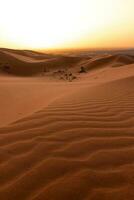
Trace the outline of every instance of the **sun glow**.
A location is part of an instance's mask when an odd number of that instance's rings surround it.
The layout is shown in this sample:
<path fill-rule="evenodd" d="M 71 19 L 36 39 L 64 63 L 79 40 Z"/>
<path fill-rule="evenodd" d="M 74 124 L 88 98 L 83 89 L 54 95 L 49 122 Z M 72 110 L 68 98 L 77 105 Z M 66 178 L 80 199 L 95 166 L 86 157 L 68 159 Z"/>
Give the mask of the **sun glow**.
<path fill-rule="evenodd" d="M 134 45 L 134 29 L 132 25 L 134 20 L 134 15 L 132 10 L 133 0 L 64 0 L 0 0 L 1 9 L 0 14 L 0 46 L 6 47 L 29 48 L 51 48 L 78 47 L 94 47 L 111 45 L 116 45 L 112 43 L 112 36 L 117 44 L 121 45 L 124 37 L 129 36 L 129 40 L 124 44 L 130 45 Z"/>

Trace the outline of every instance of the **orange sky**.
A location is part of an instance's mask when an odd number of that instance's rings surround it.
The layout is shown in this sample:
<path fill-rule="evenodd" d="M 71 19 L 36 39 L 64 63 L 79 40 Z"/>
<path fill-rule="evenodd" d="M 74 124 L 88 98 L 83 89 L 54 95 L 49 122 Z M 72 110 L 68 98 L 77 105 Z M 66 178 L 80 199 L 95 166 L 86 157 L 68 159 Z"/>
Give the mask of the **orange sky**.
<path fill-rule="evenodd" d="M 58 48 L 111 48 L 134 47 L 134 14 L 133 10 L 134 6 L 134 0 L 4 0 L 0 0 L 1 9 L 0 14 L 0 47 L 17 48 L 35 48 L 40 49 L 51 48 L 49 49 Z"/>

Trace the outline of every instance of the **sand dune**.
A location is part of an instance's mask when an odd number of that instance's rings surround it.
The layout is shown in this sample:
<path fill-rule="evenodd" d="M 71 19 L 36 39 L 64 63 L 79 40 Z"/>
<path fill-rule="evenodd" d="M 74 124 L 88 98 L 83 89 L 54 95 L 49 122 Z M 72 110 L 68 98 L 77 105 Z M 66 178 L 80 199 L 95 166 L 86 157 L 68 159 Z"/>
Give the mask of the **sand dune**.
<path fill-rule="evenodd" d="M 1 71 L 7 74 L 23 76 L 32 76 L 42 74 L 45 72 L 49 72 L 60 69 L 64 69 L 64 70 L 68 69 L 72 67 L 82 60 L 84 58 L 78 57 L 68 56 L 58 55 L 54 56 L 56 55 L 45 54 L 22 50 L 19 51 L 15 50 L 4 49 L 0 49 L 0 67 Z"/>
<path fill-rule="evenodd" d="M 12 107 L 8 115 L 8 109 L 5 114 L 13 117 L 4 120 L 9 122 L 14 119 L 12 123 L 0 128 L 0 199 L 5 200 L 12 200 L 16 199 L 23 200 L 71 200 L 75 199 L 80 200 L 130 200 L 134 199 L 133 187 L 134 161 L 134 71 L 133 56 L 123 55 L 105 55 L 101 56 L 99 55 L 92 58 L 83 58 L 74 61 L 75 70 L 77 70 L 80 64 L 86 62 L 95 63 L 96 71 L 92 71 L 83 75 L 77 80 L 73 82 L 55 82 L 50 80 L 37 78 L 11 78 L 7 77 L 1 78 L 1 90 L 3 94 L 3 104 L 2 107 L 6 109 Z M 115 67 L 115 63 L 125 63 L 122 65 Z M 18 117 L 17 113 L 21 110 L 22 116 Z M 4 105 L 5 98 L 9 98 L 10 102 L 6 100 Z M 53 58 L 56 64 L 58 58 Z M 67 59 L 62 59 L 61 64 Z M 105 67 L 101 69 L 101 63 Z M 16 115 L 13 115 L 13 111 L 16 111 Z M 65 63 L 69 62 L 69 59 Z"/>
<path fill-rule="evenodd" d="M 65 84 L 60 84 L 55 82 L 51 82 L 50 84 L 50 80 L 48 83 L 41 81 L 37 79 L 23 78 L 19 78 L 1 77 L 0 86 L 0 126 L 4 126 L 12 122 L 31 114 L 32 113 L 39 110 L 43 107 L 45 107 L 54 100 L 59 97 L 63 96 L 69 92 L 70 93 L 73 89 L 74 88 L 68 85 L 68 87 L 67 88 Z"/>
<path fill-rule="evenodd" d="M 93 70 L 97 68 L 108 67 L 116 67 L 130 64 L 134 63 L 134 56 L 130 55 L 122 55 L 118 54 L 116 55 L 112 55 L 98 56 L 89 60 L 89 62 L 84 63 L 83 67 L 84 66 L 87 70 Z"/>
<path fill-rule="evenodd" d="M 69 71 L 75 74 L 75 75 L 80 71 L 81 67 L 83 67 L 88 71 L 95 70 L 100 68 L 109 67 L 117 67 L 134 63 L 134 56 L 132 55 L 122 54 L 108 55 L 110 54 L 93 56 L 88 55 L 84 56 L 85 55 L 79 56 L 63 55 L 45 54 L 32 51 L 24 50 L 23 50 L 22 50 L 0 49 L 0 69 L 1 73 L 20 76 L 34 76 L 41 75 L 43 76 L 48 72 L 52 73 L 60 70 L 64 70 L 65 72 Z"/>
<path fill-rule="evenodd" d="M 6 52 L 2 51 L 0 53 L 0 61 L 1 71 L 12 75 L 18 75 L 22 76 L 31 75 L 41 72 L 42 68 L 42 63 L 38 62 L 31 62 L 31 61 L 29 58 L 28 62 L 26 62 L 26 56 L 25 59 L 22 55 L 20 60 L 20 55 L 15 54 L 15 55 L 10 53 L 10 54 Z M 22 58 L 23 57 L 23 61 Z"/>

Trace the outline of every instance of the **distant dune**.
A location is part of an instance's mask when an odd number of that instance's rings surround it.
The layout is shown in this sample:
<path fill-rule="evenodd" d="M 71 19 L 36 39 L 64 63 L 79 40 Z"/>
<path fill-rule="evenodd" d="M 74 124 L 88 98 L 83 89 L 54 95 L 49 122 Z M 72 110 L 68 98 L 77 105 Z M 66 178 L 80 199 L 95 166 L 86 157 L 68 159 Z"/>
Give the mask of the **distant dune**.
<path fill-rule="evenodd" d="M 88 55 L 84 56 L 85 55 L 79 56 L 74 56 L 68 55 L 70 56 L 61 55 L 47 54 L 26 50 L 18 50 L 4 49 L 0 49 L 0 66 L 1 72 L 12 75 L 23 76 L 36 76 L 42 74 L 44 74 L 44 72 L 55 72 L 59 70 L 69 70 L 76 73 L 80 71 L 81 66 L 83 66 L 87 71 L 91 70 L 95 70 L 98 68 L 109 66 L 117 67 L 118 66 L 126 65 L 134 63 L 134 56 L 132 55 L 116 54 L 118 55 L 108 55 L 92 56 L 92 57 Z"/>
<path fill-rule="evenodd" d="M 88 61 L 90 62 L 84 63 L 84 67 L 88 70 L 93 70 L 97 68 L 100 68 L 108 66 L 108 67 L 110 66 L 114 67 L 126 65 L 134 63 L 134 56 L 128 55 L 122 55 L 119 54 L 115 55 L 110 55 L 102 56 L 102 55 L 96 58 L 93 57 L 93 58 Z"/>
<path fill-rule="evenodd" d="M 0 141 L 0 200 L 7 200 L 88 200 L 130 200 L 134 199 L 133 185 L 134 167 L 133 165 L 134 159 L 134 56 L 127 53 L 121 54 L 116 52 L 112 54 L 107 53 L 93 55 L 89 54 L 69 55 L 44 54 L 31 51 L 24 51 L 1 49 L 0 52 L 1 73 L 0 80 Z M 76 79 L 67 82 L 59 77 L 63 75 L 63 71 L 68 71 L 76 76 Z M 54 73 L 58 73 L 59 79 L 55 78 Z M 48 77 L 53 75 L 53 79 Z"/>
<path fill-rule="evenodd" d="M 74 57 L 58 55 L 51 55 L 25 50 L 14 50 L 4 49 L 0 49 L 0 67 L 2 72 L 7 73 L 12 75 L 25 76 L 31 76 L 38 75 L 45 72 L 46 70 L 49 71 L 53 71 L 59 69 L 67 69 L 71 67 L 81 61 L 82 58 L 78 57 Z"/>

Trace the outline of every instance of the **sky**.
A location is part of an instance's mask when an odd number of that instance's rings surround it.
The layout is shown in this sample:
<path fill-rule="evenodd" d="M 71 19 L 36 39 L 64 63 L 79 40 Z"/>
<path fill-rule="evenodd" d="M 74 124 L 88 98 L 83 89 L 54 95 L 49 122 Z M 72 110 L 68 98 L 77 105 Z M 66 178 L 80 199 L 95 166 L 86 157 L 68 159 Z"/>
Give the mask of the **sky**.
<path fill-rule="evenodd" d="M 49 49 L 72 48 L 129 48 L 134 47 L 134 14 L 133 10 L 134 6 L 134 0 L 0 0 L 0 47 L 10 48 L 35 49 Z"/>

